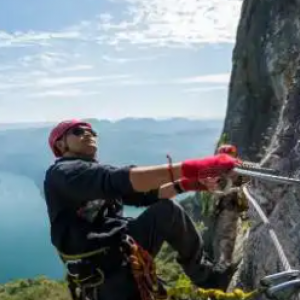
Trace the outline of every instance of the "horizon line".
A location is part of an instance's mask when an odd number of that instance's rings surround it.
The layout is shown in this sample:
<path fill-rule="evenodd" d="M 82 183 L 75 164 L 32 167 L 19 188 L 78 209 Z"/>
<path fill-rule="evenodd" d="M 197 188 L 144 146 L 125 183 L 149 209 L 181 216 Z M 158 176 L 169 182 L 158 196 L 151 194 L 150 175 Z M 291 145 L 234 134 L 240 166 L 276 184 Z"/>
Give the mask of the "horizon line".
<path fill-rule="evenodd" d="M 218 117 L 205 118 L 201 117 L 191 117 L 175 116 L 172 116 L 168 117 L 135 117 L 111 118 L 104 118 L 90 117 L 78 118 L 84 120 L 106 121 L 111 122 L 111 123 L 118 122 L 126 120 L 147 120 L 162 121 L 166 121 L 175 119 L 179 119 L 191 121 L 212 121 L 210 120 L 219 121 L 225 121 L 225 116 L 224 118 Z M 1 122 L 0 120 L 0 127 L 1 125 L 24 124 L 51 124 L 59 122 L 58 120 L 37 121 L 33 120 L 34 121 L 21 121 Z M 67 119 L 71 119 L 69 118 L 64 118 Z"/>

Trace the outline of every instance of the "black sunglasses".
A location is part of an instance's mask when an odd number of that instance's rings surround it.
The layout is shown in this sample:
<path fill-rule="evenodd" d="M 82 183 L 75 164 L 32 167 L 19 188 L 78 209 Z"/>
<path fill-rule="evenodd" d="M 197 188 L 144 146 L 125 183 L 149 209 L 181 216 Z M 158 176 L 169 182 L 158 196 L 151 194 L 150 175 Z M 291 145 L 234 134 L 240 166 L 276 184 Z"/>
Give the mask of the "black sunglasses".
<path fill-rule="evenodd" d="M 80 127 L 73 127 L 75 128 L 71 128 L 67 133 L 67 134 L 71 134 L 76 136 L 80 136 L 85 134 L 85 132 L 89 132 L 92 136 L 96 137 L 97 135 L 97 134 L 93 129 Z"/>

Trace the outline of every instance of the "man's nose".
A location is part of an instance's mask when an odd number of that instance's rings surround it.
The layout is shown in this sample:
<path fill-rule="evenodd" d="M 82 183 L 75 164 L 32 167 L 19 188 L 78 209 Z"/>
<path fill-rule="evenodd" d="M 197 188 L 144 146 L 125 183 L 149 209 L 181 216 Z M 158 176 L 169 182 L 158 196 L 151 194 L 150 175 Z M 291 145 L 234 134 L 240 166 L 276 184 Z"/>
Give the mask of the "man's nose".
<path fill-rule="evenodd" d="M 85 130 L 84 133 L 84 135 L 87 135 L 92 136 L 92 132 L 88 130 Z"/>

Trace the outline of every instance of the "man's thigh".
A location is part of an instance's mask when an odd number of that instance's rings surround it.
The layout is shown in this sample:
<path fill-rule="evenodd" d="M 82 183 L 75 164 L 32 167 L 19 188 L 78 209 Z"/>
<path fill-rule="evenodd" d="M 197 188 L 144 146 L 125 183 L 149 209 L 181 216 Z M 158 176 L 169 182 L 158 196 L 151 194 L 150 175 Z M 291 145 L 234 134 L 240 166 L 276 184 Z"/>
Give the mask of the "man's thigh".
<path fill-rule="evenodd" d="M 131 220 L 128 225 L 129 233 L 139 244 L 153 256 L 156 256 L 160 250 L 164 241 L 164 237 L 161 231 L 166 227 L 163 220 L 167 218 L 166 213 L 168 214 L 167 210 L 165 206 L 167 207 L 166 203 L 157 203 L 149 207 L 136 218 Z"/>

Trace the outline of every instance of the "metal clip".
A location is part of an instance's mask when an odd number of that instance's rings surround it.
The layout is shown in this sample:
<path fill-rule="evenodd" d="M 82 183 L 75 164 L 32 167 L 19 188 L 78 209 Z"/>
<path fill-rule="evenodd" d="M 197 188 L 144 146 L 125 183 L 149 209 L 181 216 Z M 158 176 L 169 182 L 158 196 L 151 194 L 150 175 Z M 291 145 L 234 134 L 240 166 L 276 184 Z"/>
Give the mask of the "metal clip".
<path fill-rule="evenodd" d="M 126 234 L 123 236 L 123 242 L 129 246 L 131 247 L 135 245 L 135 243 L 132 237 Z"/>
<path fill-rule="evenodd" d="M 287 300 L 294 296 L 298 293 L 300 292 L 300 279 L 297 279 L 293 280 L 281 283 L 275 286 L 271 287 L 265 291 L 265 295 L 270 299 L 275 300 Z"/>
<path fill-rule="evenodd" d="M 260 284 L 263 286 L 268 287 L 272 285 L 276 285 L 283 282 L 290 280 L 296 279 L 300 275 L 300 271 L 298 270 L 289 270 L 281 272 L 266 276 L 265 277 L 261 279 Z"/>
<path fill-rule="evenodd" d="M 218 195 L 222 195 L 226 194 L 230 191 L 233 186 L 233 183 L 232 179 L 226 176 L 221 176 L 218 182 L 218 190 L 214 190 L 213 193 L 214 194 Z"/>

